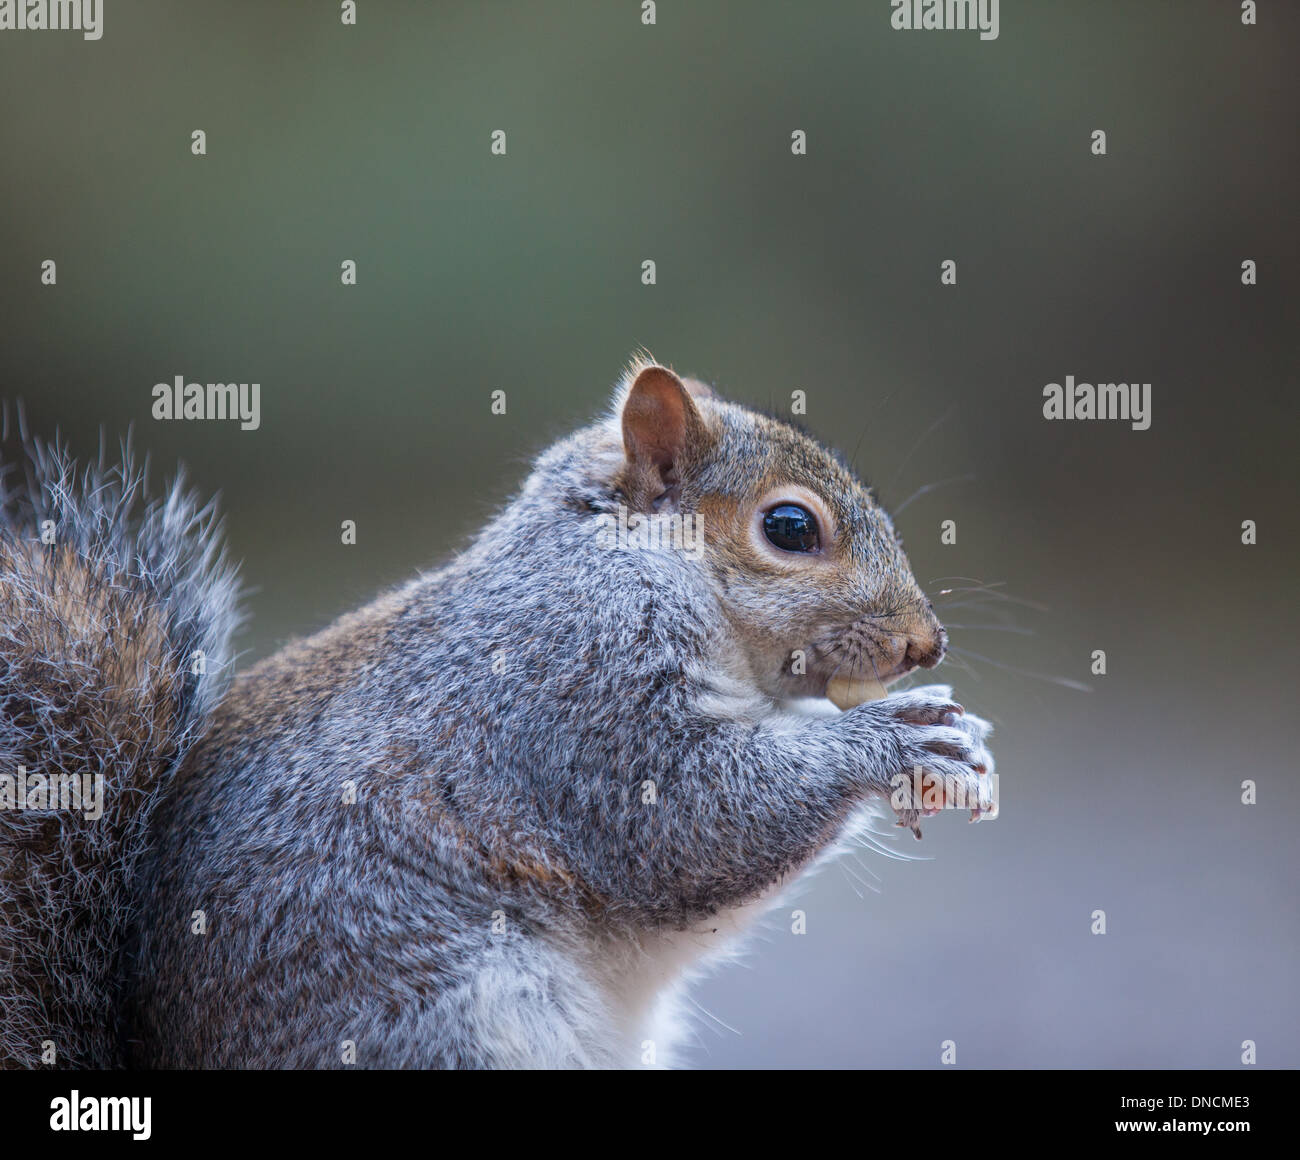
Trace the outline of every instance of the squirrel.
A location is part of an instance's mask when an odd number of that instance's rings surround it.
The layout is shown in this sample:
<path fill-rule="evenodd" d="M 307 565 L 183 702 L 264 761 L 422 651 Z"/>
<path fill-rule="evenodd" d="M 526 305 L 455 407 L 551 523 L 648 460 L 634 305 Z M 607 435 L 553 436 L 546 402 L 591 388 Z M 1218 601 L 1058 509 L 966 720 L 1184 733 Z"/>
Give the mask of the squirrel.
<path fill-rule="evenodd" d="M 942 660 L 947 636 L 912 572 L 890 518 L 844 462 L 792 423 L 723 399 L 709 387 L 641 356 L 625 372 L 603 417 L 542 452 L 519 491 L 455 558 L 229 679 L 241 595 L 216 512 L 177 481 L 160 500 L 147 500 L 132 459 L 78 471 L 63 449 L 30 444 L 29 480 L 0 494 L 0 774 L 104 775 L 104 814 L 0 808 L 0 1061 L 10 1066 L 186 1068 L 627 1067 L 674 1064 L 682 983 L 723 956 L 799 876 L 834 854 L 882 797 L 904 825 L 964 800 L 974 821 L 990 807 L 988 727 L 940 684 L 885 693 L 885 685 Z"/>

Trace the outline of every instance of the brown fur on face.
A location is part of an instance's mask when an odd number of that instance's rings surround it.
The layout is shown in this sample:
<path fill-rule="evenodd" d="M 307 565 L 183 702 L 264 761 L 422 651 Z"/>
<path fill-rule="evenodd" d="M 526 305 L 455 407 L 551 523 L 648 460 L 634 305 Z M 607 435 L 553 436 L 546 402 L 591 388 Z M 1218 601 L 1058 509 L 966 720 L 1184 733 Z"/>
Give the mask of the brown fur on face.
<path fill-rule="evenodd" d="M 868 490 L 829 450 L 790 424 L 718 398 L 711 389 L 654 364 L 637 366 L 629 398 L 639 401 L 632 424 L 654 430 L 661 474 L 651 485 L 678 510 L 698 512 L 703 518 L 704 555 L 718 584 L 722 604 L 747 651 L 760 685 L 775 696 L 822 695 L 830 676 L 874 677 L 887 683 L 919 667 L 934 667 L 943 655 L 947 637 L 915 580 L 891 521 Z M 783 502 L 795 503 L 814 513 L 822 536 L 816 553 L 785 553 L 768 542 L 761 529 L 762 513 Z M 650 397 L 666 400 L 667 417 L 656 413 Z M 625 403 L 624 430 L 630 423 Z"/>

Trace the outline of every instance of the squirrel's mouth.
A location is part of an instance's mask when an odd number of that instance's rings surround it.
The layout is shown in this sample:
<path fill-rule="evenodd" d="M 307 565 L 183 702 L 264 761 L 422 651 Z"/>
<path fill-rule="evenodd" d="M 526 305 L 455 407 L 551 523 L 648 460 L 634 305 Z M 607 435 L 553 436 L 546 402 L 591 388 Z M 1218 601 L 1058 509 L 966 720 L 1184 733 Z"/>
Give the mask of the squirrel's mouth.
<path fill-rule="evenodd" d="M 908 639 L 895 636 L 881 637 L 871 632 L 847 632 L 840 628 L 826 639 L 816 641 L 808 651 L 808 673 L 798 683 L 803 685 L 802 695 L 822 696 L 842 711 L 888 696 L 888 687 L 922 667 L 931 667 L 913 655 L 908 647 Z"/>
<path fill-rule="evenodd" d="M 885 675 L 882 679 L 875 676 L 867 677 L 851 677 L 834 676 L 827 680 L 825 696 L 843 712 L 867 702 L 883 699 L 887 694 L 887 685 L 910 673 L 916 665 L 901 666 L 897 671 Z"/>

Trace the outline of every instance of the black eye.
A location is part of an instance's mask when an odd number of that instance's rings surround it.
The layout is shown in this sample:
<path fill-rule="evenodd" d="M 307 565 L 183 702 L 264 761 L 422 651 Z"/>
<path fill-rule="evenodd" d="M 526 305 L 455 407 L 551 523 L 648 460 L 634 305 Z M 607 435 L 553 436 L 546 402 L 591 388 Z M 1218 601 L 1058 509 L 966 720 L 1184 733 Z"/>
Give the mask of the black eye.
<path fill-rule="evenodd" d="M 765 514 L 763 522 L 764 533 L 770 542 L 783 551 L 805 553 L 815 551 L 819 545 L 818 527 L 814 516 L 805 508 L 791 504 L 781 504 Z"/>

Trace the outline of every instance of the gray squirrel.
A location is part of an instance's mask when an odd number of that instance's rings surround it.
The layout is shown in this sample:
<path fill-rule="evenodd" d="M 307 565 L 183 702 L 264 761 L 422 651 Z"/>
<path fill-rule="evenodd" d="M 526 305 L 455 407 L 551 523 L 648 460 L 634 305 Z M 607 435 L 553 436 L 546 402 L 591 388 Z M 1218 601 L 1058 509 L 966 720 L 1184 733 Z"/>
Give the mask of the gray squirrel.
<path fill-rule="evenodd" d="M 885 693 L 884 685 L 942 660 L 946 635 L 911 571 L 889 517 L 838 457 L 791 424 L 745 408 L 643 357 L 630 366 L 605 417 L 545 450 L 517 494 L 454 559 L 228 680 L 240 595 L 215 512 L 177 481 L 161 500 L 147 501 L 132 461 L 78 471 L 65 452 L 29 441 L 28 479 L 8 471 L 0 499 L 0 778 L 25 769 L 28 809 L 0 808 L 0 1064 L 33 1067 L 630 1067 L 673 1063 L 682 980 L 721 954 L 806 870 L 838 850 L 874 800 L 885 799 L 907 827 L 941 807 L 968 804 L 973 820 L 990 808 L 989 726 L 957 705 L 946 685 Z M 50 785 L 90 772 L 103 775 L 103 812 L 32 808 L 34 774 Z"/>

